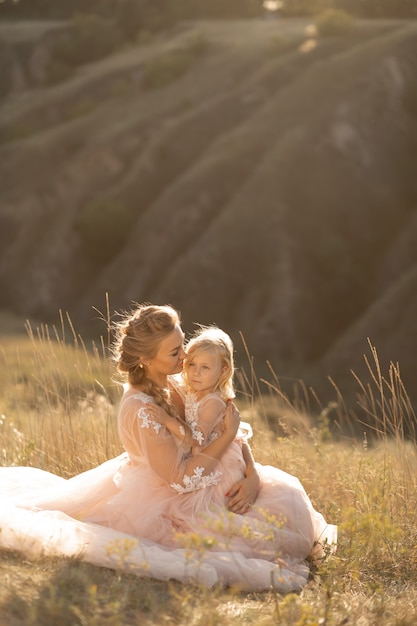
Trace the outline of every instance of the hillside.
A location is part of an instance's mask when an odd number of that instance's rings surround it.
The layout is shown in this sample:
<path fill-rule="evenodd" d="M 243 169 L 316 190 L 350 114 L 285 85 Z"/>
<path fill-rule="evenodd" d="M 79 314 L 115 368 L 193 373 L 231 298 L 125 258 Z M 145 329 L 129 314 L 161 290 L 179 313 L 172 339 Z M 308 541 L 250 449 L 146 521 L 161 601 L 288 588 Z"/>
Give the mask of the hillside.
<path fill-rule="evenodd" d="M 384 368 L 388 360 L 400 361 L 404 381 L 415 398 L 413 358 L 417 351 L 417 252 L 414 243 L 417 232 L 417 180 L 414 172 L 417 155 L 417 22 L 361 22 L 350 37 L 306 42 L 306 20 L 255 21 L 187 24 L 167 38 L 132 47 L 98 63 L 81 68 L 71 79 L 54 86 L 34 85 L 12 91 L 0 103 L 0 307 L 48 321 L 56 319 L 58 309 L 67 309 L 78 324 L 92 332 L 102 330 L 91 307 L 104 308 L 104 293 L 109 292 L 111 309 L 128 308 L 130 301 L 170 302 L 180 309 L 188 331 L 194 322 L 217 322 L 233 334 L 240 358 L 245 355 L 238 334 L 241 330 L 261 372 L 267 359 L 280 377 L 303 377 L 331 399 L 333 391 L 326 381 L 328 373 L 342 383 L 347 397 L 354 399 L 355 389 L 349 369 L 360 369 L 369 336 L 376 345 Z M 162 66 L 172 68 L 180 50 L 185 51 L 188 67 L 175 80 L 165 81 Z"/>

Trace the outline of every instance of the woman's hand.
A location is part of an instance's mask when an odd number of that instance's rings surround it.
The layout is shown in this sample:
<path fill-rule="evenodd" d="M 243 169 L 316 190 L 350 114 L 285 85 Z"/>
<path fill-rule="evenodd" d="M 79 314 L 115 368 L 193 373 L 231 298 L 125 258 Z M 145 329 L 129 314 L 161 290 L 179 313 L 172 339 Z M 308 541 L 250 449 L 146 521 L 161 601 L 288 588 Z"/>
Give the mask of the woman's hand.
<path fill-rule="evenodd" d="M 260 483 L 260 479 L 252 452 L 248 443 L 244 441 L 242 444 L 242 452 L 246 465 L 245 477 L 239 481 L 235 483 L 226 495 L 229 499 L 227 503 L 228 509 L 235 513 L 242 514 L 248 512 L 256 500 Z"/>
<path fill-rule="evenodd" d="M 155 403 L 151 402 L 147 402 L 145 406 L 147 412 L 152 419 L 157 422 L 161 424 L 166 425 L 170 419 L 169 415 L 165 409 Z"/>
<path fill-rule="evenodd" d="M 165 426 L 170 433 L 176 437 L 182 442 L 184 442 L 186 438 L 186 426 L 182 424 L 174 417 L 168 414 L 166 410 L 160 406 L 154 403 L 146 403 L 146 409 L 149 415 L 152 420 L 161 424 Z"/>
<path fill-rule="evenodd" d="M 260 481 L 258 473 L 254 469 L 242 479 L 233 485 L 226 495 L 228 499 L 226 506 L 232 513 L 243 514 L 248 512 L 253 504 L 255 503 Z"/>

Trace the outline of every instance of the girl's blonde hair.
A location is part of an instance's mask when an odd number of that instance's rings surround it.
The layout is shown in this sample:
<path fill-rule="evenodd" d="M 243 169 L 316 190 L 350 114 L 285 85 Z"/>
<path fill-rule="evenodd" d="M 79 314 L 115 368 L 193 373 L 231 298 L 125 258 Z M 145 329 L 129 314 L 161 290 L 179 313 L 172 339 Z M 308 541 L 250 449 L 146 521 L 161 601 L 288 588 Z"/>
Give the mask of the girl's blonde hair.
<path fill-rule="evenodd" d="M 130 313 L 122 315 L 122 321 L 114 325 L 115 339 L 113 346 L 113 355 L 118 371 L 127 375 L 127 380 L 131 385 L 140 387 L 142 391 L 153 397 L 156 403 L 164 408 L 169 414 L 178 418 L 170 402 L 169 393 L 166 389 L 162 389 L 146 376 L 146 370 L 143 363 L 155 357 L 162 340 L 175 330 L 180 324 L 180 317 L 178 312 L 169 305 L 158 306 L 160 305 L 142 304 Z"/>
<path fill-rule="evenodd" d="M 221 374 L 215 388 L 220 394 L 223 400 L 227 400 L 235 397 L 233 383 L 234 369 L 234 350 L 232 341 L 229 335 L 216 326 L 201 326 L 199 329 L 188 342 L 186 348 L 186 357 L 184 361 L 183 376 L 186 385 L 187 383 L 187 373 L 189 364 L 194 356 L 202 352 L 209 350 L 215 350 L 221 359 L 221 365 L 224 370 Z"/>

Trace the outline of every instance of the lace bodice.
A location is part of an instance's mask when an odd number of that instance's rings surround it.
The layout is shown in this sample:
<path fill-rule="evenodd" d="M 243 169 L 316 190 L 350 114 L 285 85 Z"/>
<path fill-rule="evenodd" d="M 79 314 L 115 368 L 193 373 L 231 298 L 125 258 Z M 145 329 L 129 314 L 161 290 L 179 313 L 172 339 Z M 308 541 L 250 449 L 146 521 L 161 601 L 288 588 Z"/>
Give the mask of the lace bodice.
<path fill-rule="evenodd" d="M 187 393 L 184 398 L 185 410 L 185 419 L 190 427 L 193 439 L 200 448 L 203 449 L 216 439 L 217 439 L 222 431 L 222 421 L 225 412 L 226 404 L 217 393 L 208 394 L 199 401 L 195 393 Z"/>

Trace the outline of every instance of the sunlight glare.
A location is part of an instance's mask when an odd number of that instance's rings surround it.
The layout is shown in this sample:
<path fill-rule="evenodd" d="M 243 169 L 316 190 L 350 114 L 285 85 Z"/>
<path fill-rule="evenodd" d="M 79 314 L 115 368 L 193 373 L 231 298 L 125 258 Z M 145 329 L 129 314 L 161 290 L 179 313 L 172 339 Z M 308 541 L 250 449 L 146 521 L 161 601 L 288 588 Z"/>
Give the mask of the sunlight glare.
<path fill-rule="evenodd" d="M 308 37 L 316 37 L 318 33 L 317 29 L 315 25 L 311 23 L 305 29 L 305 35 Z"/>
<path fill-rule="evenodd" d="M 299 47 L 299 51 L 303 53 L 308 53 L 315 49 L 317 45 L 317 40 L 315 39 L 308 39 Z"/>
<path fill-rule="evenodd" d="M 268 11 L 274 12 L 277 11 L 282 8 L 284 3 L 280 0 L 264 0 L 263 5 L 264 9 Z"/>

